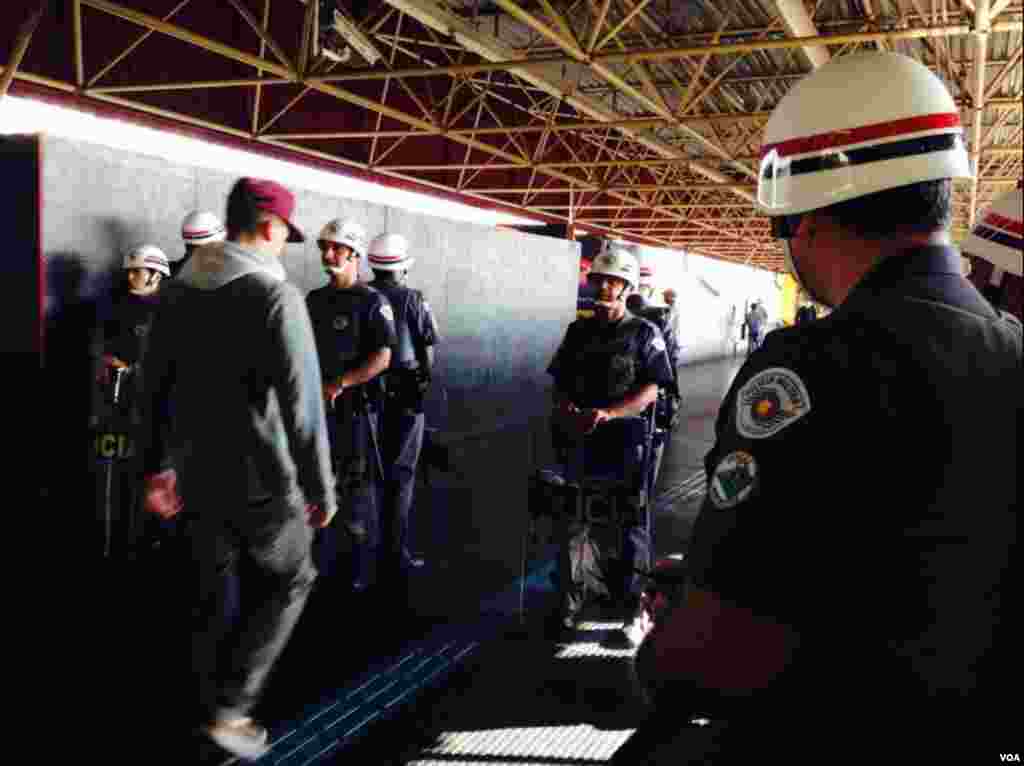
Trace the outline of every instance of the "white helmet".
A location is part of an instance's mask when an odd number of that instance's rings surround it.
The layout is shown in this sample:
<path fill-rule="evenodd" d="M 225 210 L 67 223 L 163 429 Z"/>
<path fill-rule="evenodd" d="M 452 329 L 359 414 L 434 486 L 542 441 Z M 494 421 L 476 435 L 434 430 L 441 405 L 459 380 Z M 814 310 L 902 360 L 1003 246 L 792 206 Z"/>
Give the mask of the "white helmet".
<path fill-rule="evenodd" d="M 963 253 L 981 258 L 990 262 L 995 266 L 1017 276 L 1022 276 L 1022 259 L 1024 259 L 1024 214 L 1022 208 L 1024 201 L 1022 190 L 1018 188 L 997 199 L 981 218 L 963 242 L 961 248 Z"/>
<path fill-rule="evenodd" d="M 226 237 L 226 230 L 219 217 L 212 212 L 196 210 L 188 214 L 182 223 L 181 232 L 182 239 L 186 245 L 202 245 L 213 242 L 223 241 Z"/>
<path fill-rule="evenodd" d="M 594 275 L 608 275 L 624 279 L 631 288 L 637 286 L 639 277 L 639 269 L 636 257 L 632 253 L 625 249 L 617 247 L 612 247 L 595 258 L 590 273 Z"/>
<path fill-rule="evenodd" d="M 369 254 L 368 258 L 371 269 L 386 271 L 401 271 L 410 268 L 414 261 L 409 254 L 409 244 L 407 238 L 400 234 L 382 234 L 374 238 L 369 247 Z"/>
<path fill-rule="evenodd" d="M 144 244 L 131 250 L 123 259 L 123 269 L 130 269 L 143 268 L 155 270 L 165 276 L 170 276 L 169 262 L 164 252 L 154 245 Z"/>
<path fill-rule="evenodd" d="M 760 209 L 771 217 L 797 214 L 901 186 L 934 180 L 971 177 L 958 108 L 942 81 L 925 66 L 902 54 L 875 52 L 837 57 L 801 80 L 780 100 L 768 121 L 763 138 L 757 196 Z"/>
<path fill-rule="evenodd" d="M 321 231 L 317 241 L 332 242 L 341 245 L 349 246 L 358 257 L 362 258 L 366 253 L 367 234 L 364 228 L 359 224 L 351 220 L 345 221 L 334 219 L 326 224 Z"/>

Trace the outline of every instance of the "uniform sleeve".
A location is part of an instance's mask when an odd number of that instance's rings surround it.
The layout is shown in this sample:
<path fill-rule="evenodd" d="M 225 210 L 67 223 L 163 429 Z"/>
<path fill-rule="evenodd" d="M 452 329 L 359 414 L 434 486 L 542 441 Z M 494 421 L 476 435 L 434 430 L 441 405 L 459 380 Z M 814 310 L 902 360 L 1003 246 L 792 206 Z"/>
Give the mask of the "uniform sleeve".
<path fill-rule="evenodd" d="M 638 375 L 638 382 L 642 384 L 654 383 L 661 387 L 668 387 L 673 385 L 675 380 L 668 354 L 667 345 L 662 333 L 654 326 L 645 329 L 640 341 Z"/>
<path fill-rule="evenodd" d="M 385 347 L 392 348 L 398 345 L 398 338 L 394 320 L 394 311 L 388 299 L 379 293 L 375 293 L 374 300 L 369 301 L 369 314 L 367 318 L 367 348 L 377 350 Z"/>
<path fill-rule="evenodd" d="M 552 360 L 547 369 L 547 371 L 554 379 L 556 387 L 565 391 L 564 380 L 568 359 L 573 343 L 575 323 L 569 326 L 563 339 Z"/>
<path fill-rule="evenodd" d="M 706 496 L 695 523 L 689 551 L 690 569 L 697 584 L 755 612 L 800 627 L 812 613 L 821 616 L 848 590 L 842 583 L 853 572 L 842 552 L 850 546 L 850 520 L 840 508 L 865 486 L 862 477 L 852 477 L 847 438 L 859 439 L 852 431 L 843 437 L 829 431 L 828 399 L 836 396 L 833 376 L 803 350 L 778 344 L 759 350 L 740 370 L 720 409 L 716 425 L 716 443 L 705 458 Z"/>
<path fill-rule="evenodd" d="M 278 398 L 291 453 L 296 466 L 299 484 L 308 502 L 318 504 L 331 514 L 335 510 L 336 502 L 321 383 L 321 373 L 309 312 L 297 288 L 284 282 L 269 312 L 268 322 L 271 375 Z"/>
<path fill-rule="evenodd" d="M 421 341 L 424 346 L 431 346 L 436 345 L 440 342 L 441 338 L 439 330 L 429 302 L 419 293 L 418 310 L 418 316 L 415 325 Z"/>

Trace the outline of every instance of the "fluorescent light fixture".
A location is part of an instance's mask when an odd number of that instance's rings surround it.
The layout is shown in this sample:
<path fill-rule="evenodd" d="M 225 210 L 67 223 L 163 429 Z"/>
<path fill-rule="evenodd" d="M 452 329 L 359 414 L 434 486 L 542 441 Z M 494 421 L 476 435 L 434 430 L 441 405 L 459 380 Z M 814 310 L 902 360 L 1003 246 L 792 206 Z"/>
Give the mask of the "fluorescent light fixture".
<path fill-rule="evenodd" d="M 0 134 L 40 132 L 162 158 L 172 162 L 242 175 L 272 178 L 286 185 L 324 193 L 332 196 L 364 201 L 451 220 L 471 222 L 487 226 L 543 224 L 536 219 L 479 208 L 425 194 L 389 187 L 246 151 L 223 146 L 172 133 L 33 100 L 6 96 L 0 104 Z"/>

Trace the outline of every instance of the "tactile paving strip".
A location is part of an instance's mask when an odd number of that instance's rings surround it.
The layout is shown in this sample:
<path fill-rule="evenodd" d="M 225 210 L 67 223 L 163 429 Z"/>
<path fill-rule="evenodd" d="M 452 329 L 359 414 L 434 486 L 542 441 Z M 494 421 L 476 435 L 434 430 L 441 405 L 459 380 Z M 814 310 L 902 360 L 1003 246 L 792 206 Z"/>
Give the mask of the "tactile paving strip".
<path fill-rule="evenodd" d="M 410 766 L 596 766 L 609 763 L 617 750 L 629 739 L 645 712 L 632 684 L 630 662 L 636 650 L 624 647 L 616 638 L 622 622 L 597 615 L 580 623 L 572 639 L 556 643 L 538 638 L 496 639 L 488 644 L 431 707 L 419 727 L 431 744 L 391 757 L 386 763 Z"/>
<path fill-rule="evenodd" d="M 701 497 L 706 493 L 707 485 L 707 478 L 705 470 L 701 470 L 673 486 L 667 487 L 656 496 L 653 504 L 656 509 L 667 508 L 675 505 L 692 501 Z"/>
<path fill-rule="evenodd" d="M 365 734 L 373 723 L 396 714 L 409 702 L 428 687 L 437 683 L 478 647 L 478 642 L 470 639 L 448 641 L 440 645 L 412 649 L 391 665 L 371 674 L 355 687 L 341 692 L 337 698 L 319 707 L 294 725 L 285 728 L 281 733 L 275 732 L 271 750 L 259 763 L 269 766 L 308 766 L 312 764 L 330 762 L 337 753 Z"/>

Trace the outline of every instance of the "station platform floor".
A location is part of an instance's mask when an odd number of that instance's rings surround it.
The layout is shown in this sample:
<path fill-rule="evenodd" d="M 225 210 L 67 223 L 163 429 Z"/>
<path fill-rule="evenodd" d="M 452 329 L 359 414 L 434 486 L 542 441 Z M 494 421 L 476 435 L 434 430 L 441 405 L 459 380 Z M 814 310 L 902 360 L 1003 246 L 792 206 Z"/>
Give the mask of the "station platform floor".
<path fill-rule="evenodd" d="M 402 766 L 558 766 L 608 764 L 648 713 L 631 678 L 631 651 L 613 640 L 623 616 L 594 605 L 571 637 L 548 638 L 530 608 L 520 613 L 520 579 L 479 559 L 480 539 L 458 540 L 459 514 L 473 511 L 474 498 L 443 482 L 418 489 L 418 501 L 445 506 L 444 539 L 431 538 L 429 527 L 420 536 L 428 565 L 414 575 L 404 590 L 353 597 L 315 591 L 255 715 L 270 727 L 274 747 L 260 762 L 277 766 L 360 763 Z M 96 661 L 132 672 L 109 675 L 110 691 L 133 702 L 123 713 L 123 735 L 111 739 L 104 748 L 125 747 L 127 760 L 146 763 L 225 764 L 232 760 L 189 731 L 184 717 L 189 643 L 180 628 L 186 614 L 187 574 L 155 562 L 150 573 L 132 572 L 132 578 L 148 578 L 148 597 L 127 607 L 113 599 L 106 618 L 123 626 Z M 705 492 L 703 457 L 712 446 L 717 408 L 744 359 L 736 357 L 681 368 L 686 409 L 666 448 L 654 496 L 656 555 L 664 555 L 684 548 Z M 552 561 L 533 556 L 527 578 L 528 606 L 551 589 Z M 694 730 L 694 756 L 707 745 L 708 730 Z M 524 527 L 525 513 L 500 532 L 506 538 Z M 116 591 L 124 573 L 110 572 L 111 591 Z"/>

